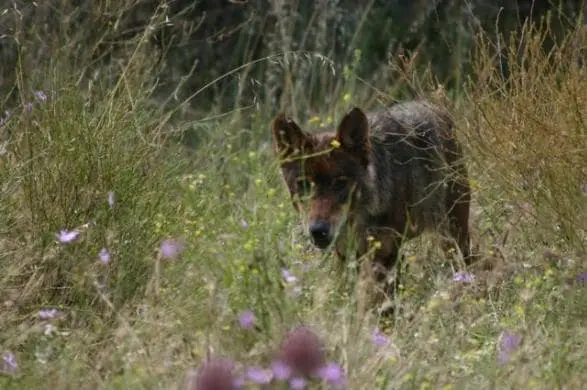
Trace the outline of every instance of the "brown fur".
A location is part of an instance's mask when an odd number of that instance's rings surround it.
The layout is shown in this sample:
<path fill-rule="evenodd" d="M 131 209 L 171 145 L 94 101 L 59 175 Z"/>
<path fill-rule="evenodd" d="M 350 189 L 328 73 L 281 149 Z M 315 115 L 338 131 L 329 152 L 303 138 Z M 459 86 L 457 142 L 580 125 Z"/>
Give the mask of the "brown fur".
<path fill-rule="evenodd" d="M 281 155 L 281 170 L 296 209 L 305 215 L 309 223 L 309 232 L 315 245 L 323 249 L 334 245 L 339 256 L 343 257 L 349 243 L 354 242 L 357 256 L 363 256 L 369 249 L 369 235 L 381 244 L 373 256 L 377 280 L 384 282 L 387 273 L 396 263 L 400 247 L 404 241 L 418 236 L 426 230 L 445 231 L 446 244 L 455 241 L 467 264 L 471 261 L 469 230 L 470 189 L 460 146 L 453 134 L 453 124 L 447 112 L 425 101 L 412 101 L 391 106 L 387 109 L 366 115 L 360 108 L 354 108 L 345 115 L 336 130 L 312 135 L 304 131 L 292 120 L 280 113 L 273 121 L 273 136 L 274 150 Z"/>

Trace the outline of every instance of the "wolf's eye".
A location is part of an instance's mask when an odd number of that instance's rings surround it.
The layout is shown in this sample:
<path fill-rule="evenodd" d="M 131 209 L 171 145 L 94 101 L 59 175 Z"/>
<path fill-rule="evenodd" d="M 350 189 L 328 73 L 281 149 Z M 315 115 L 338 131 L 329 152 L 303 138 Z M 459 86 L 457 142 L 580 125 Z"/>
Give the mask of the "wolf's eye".
<path fill-rule="evenodd" d="M 348 178 L 346 177 L 337 177 L 332 180 L 332 189 L 335 191 L 343 191 L 347 189 L 350 182 Z"/>
<path fill-rule="evenodd" d="M 306 196 L 310 194 L 311 190 L 311 182 L 304 178 L 302 178 L 297 181 L 296 186 L 297 184 L 297 190 L 300 196 Z"/>

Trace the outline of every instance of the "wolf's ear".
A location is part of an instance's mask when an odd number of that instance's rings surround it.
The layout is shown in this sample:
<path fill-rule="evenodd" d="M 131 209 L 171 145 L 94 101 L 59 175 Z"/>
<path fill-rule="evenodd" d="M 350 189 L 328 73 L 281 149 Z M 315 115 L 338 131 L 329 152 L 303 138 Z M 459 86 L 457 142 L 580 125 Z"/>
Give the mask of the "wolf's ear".
<path fill-rule="evenodd" d="M 358 157 L 366 166 L 369 161 L 370 144 L 369 137 L 369 126 L 367 118 L 364 112 L 359 108 L 355 107 L 348 113 L 344 117 L 340 123 L 337 130 L 336 138 L 340 143 L 342 148 Z"/>
<path fill-rule="evenodd" d="M 288 156 L 292 154 L 297 150 L 301 150 L 309 145 L 309 135 L 304 132 L 292 119 L 286 117 L 285 114 L 281 113 L 274 118 L 272 127 L 273 141 L 273 146 L 275 151 L 283 156 Z"/>

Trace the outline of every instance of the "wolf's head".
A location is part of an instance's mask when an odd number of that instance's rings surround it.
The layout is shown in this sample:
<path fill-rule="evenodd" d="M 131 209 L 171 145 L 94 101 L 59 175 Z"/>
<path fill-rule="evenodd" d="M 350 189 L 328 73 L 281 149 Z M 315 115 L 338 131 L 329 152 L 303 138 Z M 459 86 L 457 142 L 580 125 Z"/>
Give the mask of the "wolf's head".
<path fill-rule="evenodd" d="M 318 247 L 324 249 L 330 245 L 342 223 L 352 215 L 353 209 L 361 200 L 361 194 L 365 189 L 367 183 L 372 182 L 373 174 L 370 149 L 369 128 L 367 117 L 361 109 L 353 108 L 341 121 L 336 130 L 317 134 L 310 134 L 304 131 L 291 119 L 280 113 L 274 120 L 272 129 L 274 150 L 279 154 L 282 173 L 291 195 L 294 207 L 303 215 L 313 242 Z"/>

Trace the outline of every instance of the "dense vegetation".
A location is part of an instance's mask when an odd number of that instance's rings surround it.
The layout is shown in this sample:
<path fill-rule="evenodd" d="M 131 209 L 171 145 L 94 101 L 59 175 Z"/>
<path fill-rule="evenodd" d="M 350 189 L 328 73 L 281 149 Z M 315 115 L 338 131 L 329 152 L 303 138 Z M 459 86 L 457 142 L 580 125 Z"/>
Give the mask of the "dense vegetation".
<path fill-rule="evenodd" d="M 288 387 L 277 379 L 293 366 L 299 371 L 288 383 L 294 389 L 306 372 L 317 375 L 305 384 L 314 388 L 344 381 L 348 389 L 431 388 L 580 388 L 587 379 L 587 247 L 587 69 L 585 60 L 587 36 L 579 2 L 558 7 L 522 2 L 456 2 L 350 1 L 324 2 L 236 1 L 228 2 L 146 2 L 5 2 L 0 7 L 1 100 L 0 133 L 0 355 L 0 385 L 8 388 L 195 388 L 199 378 L 192 372 L 209 359 L 226 358 L 235 362 L 235 374 L 253 388 L 274 376 L 270 388 Z M 399 301 L 401 312 L 391 325 L 370 312 L 353 262 L 340 269 L 331 253 L 321 253 L 310 246 L 289 201 L 270 145 L 269 121 L 282 108 L 315 129 L 332 125 L 352 104 L 371 109 L 394 100 L 424 96 L 450 108 L 465 146 L 474 194 L 472 229 L 481 260 L 470 270 L 445 259 L 432 235 L 413 241 L 404 250 L 408 268 Z M 231 368 L 222 361 L 209 369 L 221 374 Z M 299 354 L 313 365 L 296 367 Z"/>

